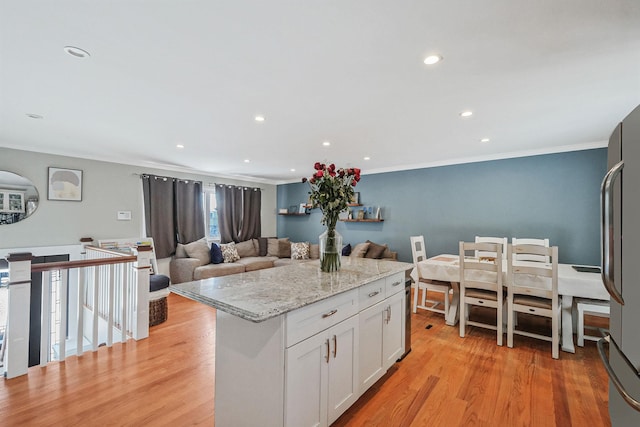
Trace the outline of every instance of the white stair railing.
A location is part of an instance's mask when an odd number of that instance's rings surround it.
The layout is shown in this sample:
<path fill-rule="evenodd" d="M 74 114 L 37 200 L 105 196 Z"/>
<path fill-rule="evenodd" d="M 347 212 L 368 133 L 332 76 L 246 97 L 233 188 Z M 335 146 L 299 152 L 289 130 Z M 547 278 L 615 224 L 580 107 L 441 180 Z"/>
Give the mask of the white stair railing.
<path fill-rule="evenodd" d="M 136 249 L 134 254 L 104 249 L 85 245 L 85 259 L 77 261 L 31 264 L 32 253 L 12 253 L 7 258 L 9 265 L 9 282 L 7 328 L 4 342 L 6 346 L 4 358 L 5 377 L 10 379 L 28 372 L 29 320 L 31 294 L 31 273 L 42 273 L 42 300 L 40 365 L 44 366 L 52 360 L 64 361 L 67 355 L 74 354 L 79 356 L 86 350 L 96 351 L 101 345 L 112 346 L 115 335 L 117 341 L 124 342 L 130 338 L 137 340 L 148 337 L 148 302 L 151 247 L 141 247 Z M 77 283 L 68 283 L 69 269 L 79 269 Z M 70 286 L 77 286 L 76 298 L 70 303 L 67 297 Z M 77 331 L 68 330 L 68 323 L 77 323 Z M 77 322 L 67 322 L 67 314 L 76 317 Z"/>

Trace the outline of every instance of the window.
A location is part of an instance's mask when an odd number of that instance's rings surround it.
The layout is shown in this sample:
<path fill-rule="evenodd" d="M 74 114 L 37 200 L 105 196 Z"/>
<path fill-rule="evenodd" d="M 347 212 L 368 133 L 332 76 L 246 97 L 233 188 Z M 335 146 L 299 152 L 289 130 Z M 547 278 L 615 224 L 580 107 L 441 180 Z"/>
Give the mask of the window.
<path fill-rule="evenodd" d="M 205 198 L 205 216 L 205 224 L 207 232 L 207 239 L 219 241 L 220 239 L 220 234 L 218 224 L 218 216 L 216 203 L 215 190 L 206 190 L 204 194 Z"/>

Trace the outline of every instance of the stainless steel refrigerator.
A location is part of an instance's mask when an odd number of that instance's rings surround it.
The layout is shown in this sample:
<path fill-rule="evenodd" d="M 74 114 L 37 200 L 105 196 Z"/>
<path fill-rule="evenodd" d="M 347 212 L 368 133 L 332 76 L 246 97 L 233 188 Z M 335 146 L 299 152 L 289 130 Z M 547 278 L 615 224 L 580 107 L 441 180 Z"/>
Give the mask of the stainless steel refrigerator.
<path fill-rule="evenodd" d="M 602 339 L 597 345 L 609 376 L 609 411 L 613 426 L 640 426 L 640 205 L 640 106 L 638 106 L 617 126 L 610 138 L 608 149 L 608 171 L 602 184 L 602 276 L 604 284 L 611 296 L 610 330 L 608 358 L 606 354 L 606 342 Z"/>

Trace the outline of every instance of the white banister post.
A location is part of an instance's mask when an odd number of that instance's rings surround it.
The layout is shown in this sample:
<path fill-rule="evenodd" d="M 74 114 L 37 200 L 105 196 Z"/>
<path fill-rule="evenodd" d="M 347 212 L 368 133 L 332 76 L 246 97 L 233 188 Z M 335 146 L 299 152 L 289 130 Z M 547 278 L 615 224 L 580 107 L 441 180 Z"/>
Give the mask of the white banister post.
<path fill-rule="evenodd" d="M 31 263 L 32 253 L 11 253 L 7 258 L 9 266 L 8 309 L 6 334 L 5 375 L 8 379 L 27 374 L 28 366 L 29 339 L 30 317 Z"/>
<path fill-rule="evenodd" d="M 135 290 L 136 299 L 135 312 L 133 315 L 133 325 L 132 330 L 134 340 L 147 339 L 149 331 L 149 293 L 150 285 L 149 281 L 150 269 L 150 262 L 152 254 L 152 246 L 137 246 L 137 262 L 134 263 L 134 270 L 137 270 L 137 282 Z"/>

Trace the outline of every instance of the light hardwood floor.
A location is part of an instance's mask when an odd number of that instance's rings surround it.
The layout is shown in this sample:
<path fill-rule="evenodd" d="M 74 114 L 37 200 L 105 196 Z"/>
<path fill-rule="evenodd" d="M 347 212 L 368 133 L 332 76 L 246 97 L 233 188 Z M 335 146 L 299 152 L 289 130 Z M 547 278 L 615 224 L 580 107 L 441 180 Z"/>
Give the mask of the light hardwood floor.
<path fill-rule="evenodd" d="M 336 422 L 333 426 L 608 426 L 608 382 L 593 342 L 589 342 L 575 354 L 561 353 L 559 360 L 552 360 L 549 343 L 517 336 L 514 349 L 496 346 L 494 332 L 471 327 L 465 338 L 459 338 L 458 329 L 444 325 L 443 316 L 422 311 L 412 317 L 412 352 L 394 367 Z M 213 425 L 215 310 L 175 295 L 169 295 L 169 320 L 151 329 L 150 339 L 102 349 L 95 353 L 69 358 L 63 363 L 54 363 L 45 368 L 31 367 L 30 375 L 10 380 L 0 380 L 0 426 L 98 426 L 111 425 L 134 426 L 160 426 Z"/>

